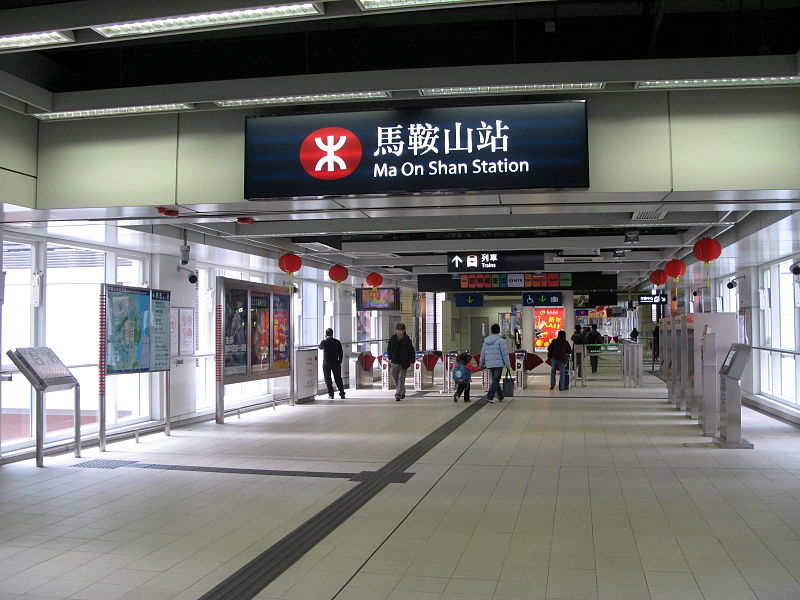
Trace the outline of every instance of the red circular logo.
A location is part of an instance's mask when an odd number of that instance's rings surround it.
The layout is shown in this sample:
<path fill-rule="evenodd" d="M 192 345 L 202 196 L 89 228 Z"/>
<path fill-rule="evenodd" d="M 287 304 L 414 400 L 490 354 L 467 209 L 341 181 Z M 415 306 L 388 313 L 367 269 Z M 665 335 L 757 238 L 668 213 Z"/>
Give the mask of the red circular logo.
<path fill-rule="evenodd" d="M 362 146 L 360 141 L 354 133 L 346 129 L 338 127 L 327 127 L 315 131 L 308 135 L 300 146 L 300 162 L 306 172 L 313 177 L 325 180 L 332 180 L 344 178 L 354 172 L 361 162 L 362 154 Z"/>

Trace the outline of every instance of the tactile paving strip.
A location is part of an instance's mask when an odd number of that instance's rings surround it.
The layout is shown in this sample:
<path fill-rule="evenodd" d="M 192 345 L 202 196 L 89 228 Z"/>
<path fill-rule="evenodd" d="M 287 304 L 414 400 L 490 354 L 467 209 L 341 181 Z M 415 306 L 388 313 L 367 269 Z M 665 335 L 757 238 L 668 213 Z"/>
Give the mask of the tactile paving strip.
<path fill-rule="evenodd" d="M 485 397 L 462 410 L 458 414 L 377 471 L 359 474 L 360 482 L 347 492 L 204 595 L 198 600 L 251 600 L 306 553 L 313 548 L 388 485 L 408 475 L 404 471 L 476 413 L 486 402 Z"/>
<path fill-rule="evenodd" d="M 137 461 L 116 460 L 98 459 L 95 459 L 73 465 L 73 467 L 92 468 L 105 469 L 114 469 L 135 464 Z"/>

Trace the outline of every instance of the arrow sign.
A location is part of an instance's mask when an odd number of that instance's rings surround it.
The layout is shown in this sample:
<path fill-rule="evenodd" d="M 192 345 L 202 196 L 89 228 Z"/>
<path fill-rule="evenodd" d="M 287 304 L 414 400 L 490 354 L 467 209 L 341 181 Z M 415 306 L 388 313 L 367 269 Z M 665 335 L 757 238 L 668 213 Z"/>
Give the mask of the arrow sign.
<path fill-rule="evenodd" d="M 455 306 L 465 308 L 484 307 L 484 295 L 480 293 L 457 293 L 455 296 Z"/>
<path fill-rule="evenodd" d="M 530 306 L 563 306 L 563 293 L 559 291 L 557 292 L 536 293 L 532 292 L 523 293 L 522 298 L 522 304 Z"/>
<path fill-rule="evenodd" d="M 451 262 L 454 264 L 455 268 L 458 268 L 461 262 L 463 262 L 463 259 L 459 258 L 461 257 L 457 255 L 452 258 Z"/>

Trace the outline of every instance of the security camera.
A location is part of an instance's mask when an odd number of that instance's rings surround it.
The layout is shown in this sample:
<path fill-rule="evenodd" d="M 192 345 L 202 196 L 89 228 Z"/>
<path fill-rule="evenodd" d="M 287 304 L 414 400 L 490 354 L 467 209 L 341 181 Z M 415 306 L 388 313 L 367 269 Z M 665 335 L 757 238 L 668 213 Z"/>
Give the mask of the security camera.
<path fill-rule="evenodd" d="M 733 289 L 737 287 L 737 282 L 733 280 L 727 282 L 726 287 L 729 289 Z"/>
<path fill-rule="evenodd" d="M 178 266 L 177 269 L 179 272 L 184 271 L 188 273 L 188 280 L 190 284 L 196 284 L 198 281 L 198 277 L 195 272 L 187 268 L 182 266 Z"/>
<path fill-rule="evenodd" d="M 190 249 L 189 245 L 183 244 L 185 245 L 180 246 L 180 265 L 186 265 L 189 263 Z"/>
<path fill-rule="evenodd" d="M 800 262 L 795 262 L 797 263 L 793 263 L 790 267 L 790 271 L 793 275 L 797 276 L 800 275 Z"/>

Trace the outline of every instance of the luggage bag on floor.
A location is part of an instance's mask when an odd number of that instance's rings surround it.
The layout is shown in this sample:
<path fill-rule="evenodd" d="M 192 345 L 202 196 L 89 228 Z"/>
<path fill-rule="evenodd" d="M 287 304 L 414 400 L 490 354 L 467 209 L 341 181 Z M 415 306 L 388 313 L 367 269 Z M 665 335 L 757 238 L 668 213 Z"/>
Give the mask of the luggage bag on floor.
<path fill-rule="evenodd" d="M 508 369 L 506 375 L 502 381 L 502 391 L 504 396 L 513 397 L 514 395 L 514 386 L 515 380 L 511 375 Z"/>

